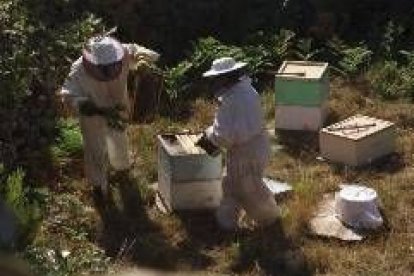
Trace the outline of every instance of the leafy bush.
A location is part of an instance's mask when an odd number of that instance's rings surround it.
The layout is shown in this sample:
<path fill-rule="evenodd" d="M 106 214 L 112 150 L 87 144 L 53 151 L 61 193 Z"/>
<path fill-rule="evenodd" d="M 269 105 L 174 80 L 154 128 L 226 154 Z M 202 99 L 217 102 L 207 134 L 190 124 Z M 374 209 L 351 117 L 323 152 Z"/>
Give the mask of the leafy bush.
<path fill-rule="evenodd" d="M 407 65 L 400 65 L 395 61 L 385 61 L 377 64 L 372 68 L 368 74 L 368 79 L 375 92 L 379 94 L 382 98 L 387 99 L 409 98 L 414 99 L 414 62 L 411 62 Z"/>
<path fill-rule="evenodd" d="M 42 207 L 45 197 L 45 193 L 31 188 L 25 187 L 24 182 L 25 178 L 25 174 L 22 169 L 18 169 L 9 173 L 4 172 L 4 167 L 0 166 L 0 172 L 1 180 L 0 197 L 6 206 L 14 215 L 17 219 L 17 244 L 8 246 L 19 246 L 17 247 L 25 246 L 34 236 L 42 218 Z"/>
<path fill-rule="evenodd" d="M 344 49 L 342 53 L 343 57 L 339 64 L 340 68 L 346 73 L 346 75 L 352 78 L 357 76 L 357 75 L 367 71 L 368 66 L 371 59 L 372 53 L 366 46 L 361 45 L 353 48 Z"/>
<path fill-rule="evenodd" d="M 87 9 L 92 11 L 112 24 L 119 26 L 122 40 L 137 41 L 143 44 L 156 49 L 163 54 L 163 58 L 169 65 L 174 64 L 185 57 L 186 52 L 192 48 L 192 42 L 202 37 L 215 36 L 221 41 L 231 44 L 242 43 L 247 36 L 260 30 L 270 33 L 281 25 L 282 1 L 266 0 L 252 0 L 248 1 L 230 0 L 195 0 L 191 1 L 181 0 L 125 0 L 121 2 L 117 0 L 89 0 Z M 244 20 L 239 20 L 242 15 Z"/>
<path fill-rule="evenodd" d="M 355 46 L 351 46 L 347 44 L 341 40 L 337 39 L 333 39 L 327 42 L 327 51 L 326 55 L 330 56 L 331 66 L 337 73 L 348 78 L 353 79 L 366 72 L 370 64 L 373 54 L 373 53 L 366 45 L 362 44 Z"/>
<path fill-rule="evenodd" d="M 55 95 L 56 91 L 66 76 L 73 60 L 79 56 L 83 44 L 90 35 L 104 28 L 99 20 L 81 9 L 73 10 L 74 1 L 54 1 L 36 0 L 32 1 L 14 0 L 6 0 L 0 2 L 0 52 L 2 59 L 0 66 L 0 86 L 2 90 L 0 97 L 0 140 L 2 144 L 0 148 L 0 161 L 8 168 L 13 169 L 21 166 L 29 176 L 29 180 L 39 177 L 38 173 L 44 171 L 49 162 L 47 154 L 50 144 L 54 142 L 56 131 L 56 118 Z"/>
<path fill-rule="evenodd" d="M 252 36 L 248 42 L 248 45 L 254 46 L 255 48 L 260 50 L 265 57 L 267 57 L 268 64 L 265 65 L 274 68 L 279 65 L 286 59 L 290 57 L 294 56 L 294 52 L 295 46 L 297 42 L 295 33 L 289 30 L 282 29 L 276 34 L 270 35 L 260 32 Z"/>
<path fill-rule="evenodd" d="M 63 160 L 68 158 L 72 158 L 79 157 L 82 152 L 82 137 L 80 128 L 78 122 L 74 119 L 60 119 L 57 126 L 59 130 L 58 137 L 54 146 L 52 146 L 52 152 L 55 159 L 59 160 Z"/>
<path fill-rule="evenodd" d="M 179 110 L 184 108 L 189 101 L 197 97 L 209 95 L 202 79 L 202 73 L 209 69 L 213 60 L 217 58 L 229 56 L 234 58 L 239 61 L 243 61 L 248 63 L 247 69 L 249 73 L 254 75 L 262 71 L 268 63 L 269 58 L 269 54 L 264 48 L 251 46 L 239 47 L 230 45 L 226 45 L 213 38 L 209 37 L 197 41 L 194 45 L 194 50 L 188 59 L 181 62 L 176 66 L 165 71 L 165 88 L 169 103 L 169 111 Z"/>
<path fill-rule="evenodd" d="M 321 49 L 318 49 L 314 47 L 314 41 L 310 38 L 306 38 L 304 39 L 300 39 L 297 43 L 296 48 L 294 52 L 295 56 L 300 60 L 306 61 L 313 60 L 321 53 Z"/>
<path fill-rule="evenodd" d="M 29 88 L 29 77 L 33 71 L 30 65 L 32 55 L 26 49 L 28 41 L 28 36 L 34 31 L 31 27 L 19 2 L 20 1 L 2 1 L 0 4 L 0 38 L 1 42 L 0 51 L 3 57 L 0 66 L 0 70 L 2 93 L 0 99 L 0 107 L 8 107 L 13 106 L 19 99 L 25 95 Z"/>

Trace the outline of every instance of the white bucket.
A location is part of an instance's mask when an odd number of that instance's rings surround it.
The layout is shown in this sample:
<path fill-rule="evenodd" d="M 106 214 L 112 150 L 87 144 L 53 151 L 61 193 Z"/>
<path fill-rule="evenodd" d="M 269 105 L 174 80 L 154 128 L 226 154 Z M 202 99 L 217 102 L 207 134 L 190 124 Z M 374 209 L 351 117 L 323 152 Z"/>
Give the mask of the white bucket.
<path fill-rule="evenodd" d="M 377 194 L 375 190 L 367 187 L 355 185 L 343 185 L 340 192 L 336 196 L 336 213 L 338 218 L 344 223 L 352 227 L 359 229 L 375 229 L 381 226 L 383 222 L 378 206 Z"/>

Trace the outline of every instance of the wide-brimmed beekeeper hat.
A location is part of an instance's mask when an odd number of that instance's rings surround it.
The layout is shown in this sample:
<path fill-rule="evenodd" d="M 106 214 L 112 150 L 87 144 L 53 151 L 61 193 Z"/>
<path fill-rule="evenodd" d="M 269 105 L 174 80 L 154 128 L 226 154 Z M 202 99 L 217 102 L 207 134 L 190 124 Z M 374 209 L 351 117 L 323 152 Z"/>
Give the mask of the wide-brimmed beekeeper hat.
<path fill-rule="evenodd" d="M 121 43 L 117 40 L 111 37 L 107 36 L 99 37 L 94 37 L 90 39 L 84 48 L 83 53 L 83 57 L 90 63 L 94 65 L 107 65 L 115 63 L 120 61 L 124 58 L 125 50 Z"/>
<path fill-rule="evenodd" d="M 212 77 L 221 75 L 226 74 L 243 68 L 248 64 L 244 62 L 236 62 L 236 60 L 230 57 L 225 57 L 214 60 L 210 69 L 204 73 L 203 72 L 203 77 Z"/>

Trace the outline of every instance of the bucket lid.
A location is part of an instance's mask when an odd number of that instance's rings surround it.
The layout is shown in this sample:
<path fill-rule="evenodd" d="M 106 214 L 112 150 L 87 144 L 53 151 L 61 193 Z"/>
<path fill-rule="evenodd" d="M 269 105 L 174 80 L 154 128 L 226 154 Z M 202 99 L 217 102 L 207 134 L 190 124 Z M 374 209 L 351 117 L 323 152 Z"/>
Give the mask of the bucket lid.
<path fill-rule="evenodd" d="M 375 190 L 371 188 L 366 187 L 357 185 L 344 185 L 339 193 L 339 197 L 345 200 L 353 202 L 364 202 L 368 201 L 369 202 L 377 199 L 377 194 Z"/>

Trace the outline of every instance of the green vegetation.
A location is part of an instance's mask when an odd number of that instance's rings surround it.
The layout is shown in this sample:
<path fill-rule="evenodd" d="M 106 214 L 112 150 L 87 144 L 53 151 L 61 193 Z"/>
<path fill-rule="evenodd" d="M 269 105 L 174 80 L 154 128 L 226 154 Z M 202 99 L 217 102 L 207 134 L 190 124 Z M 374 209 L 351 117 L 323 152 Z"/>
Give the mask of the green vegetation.
<path fill-rule="evenodd" d="M 16 232 L 11 244 L 5 244 L 0 246 L 7 248 L 22 248 L 33 239 L 36 234 L 42 218 L 42 211 L 44 207 L 46 195 L 44 191 L 34 189 L 30 187 L 24 187 L 24 181 L 25 175 L 24 171 L 20 168 L 14 171 L 8 173 L 4 172 L 4 168 L 1 164 L 0 169 L 0 193 L 2 201 L 5 205 L 16 217 L 11 219 L 16 221 Z M 14 221 L 10 221 L 10 223 L 14 223 Z"/>
<path fill-rule="evenodd" d="M 57 136 L 56 144 L 51 147 L 53 159 L 57 161 L 64 161 L 69 158 L 73 158 L 80 157 L 83 148 L 82 143 L 82 137 L 81 133 L 80 128 L 77 121 L 73 119 L 60 119 L 57 125 L 59 132 Z"/>

